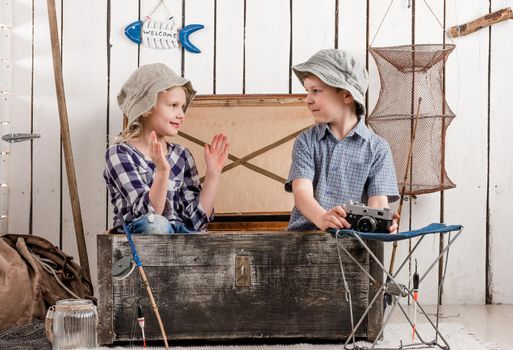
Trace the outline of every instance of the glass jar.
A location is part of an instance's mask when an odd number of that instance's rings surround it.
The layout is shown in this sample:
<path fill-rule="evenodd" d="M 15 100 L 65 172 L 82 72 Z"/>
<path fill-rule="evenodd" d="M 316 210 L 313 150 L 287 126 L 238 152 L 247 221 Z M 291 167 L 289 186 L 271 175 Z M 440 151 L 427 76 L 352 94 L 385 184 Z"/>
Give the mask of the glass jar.
<path fill-rule="evenodd" d="M 98 319 L 96 307 L 91 300 L 75 299 L 58 300 L 55 306 L 50 307 L 46 316 L 46 331 L 48 339 L 52 342 L 54 350 L 85 348 L 97 348 L 97 327 Z"/>

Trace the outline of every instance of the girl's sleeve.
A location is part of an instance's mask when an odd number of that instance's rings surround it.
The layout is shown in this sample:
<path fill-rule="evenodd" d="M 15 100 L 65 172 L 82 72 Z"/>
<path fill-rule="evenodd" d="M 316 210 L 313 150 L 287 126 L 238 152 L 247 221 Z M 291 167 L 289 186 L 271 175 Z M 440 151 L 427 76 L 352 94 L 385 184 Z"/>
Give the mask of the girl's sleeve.
<path fill-rule="evenodd" d="M 106 153 L 106 174 L 110 180 L 115 192 L 116 191 L 123 197 L 126 208 L 118 208 L 124 213 L 131 213 L 134 218 L 150 213 L 154 213 L 155 211 L 150 202 L 149 194 L 150 186 L 143 180 L 143 175 L 149 170 L 141 166 L 136 163 L 133 156 L 129 150 L 119 144 L 108 149 Z"/>
<path fill-rule="evenodd" d="M 180 197 L 184 208 L 183 215 L 183 219 L 186 226 L 195 230 L 196 231 L 201 231 L 205 229 L 207 224 L 213 219 L 214 213 L 209 217 L 201 205 L 200 200 L 201 185 L 200 180 L 194 159 L 192 155 L 188 149 L 184 149 L 183 157 L 185 161 L 184 178 Z"/>

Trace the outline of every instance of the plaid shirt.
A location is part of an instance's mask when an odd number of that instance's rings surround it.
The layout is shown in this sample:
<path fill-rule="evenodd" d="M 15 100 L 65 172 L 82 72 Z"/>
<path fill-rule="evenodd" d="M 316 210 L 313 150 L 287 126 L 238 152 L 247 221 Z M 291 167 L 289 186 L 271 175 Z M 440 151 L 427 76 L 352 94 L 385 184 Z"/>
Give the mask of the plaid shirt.
<path fill-rule="evenodd" d="M 154 176 L 155 164 L 150 160 L 146 160 L 142 153 L 126 142 L 122 142 L 109 147 L 106 152 L 106 166 L 104 175 L 114 208 L 114 227 L 122 226 L 117 217 L 118 213 L 121 212 L 126 222 L 131 222 L 141 216 L 155 211 L 150 202 L 149 195 Z M 172 224 L 182 224 L 194 231 L 204 230 L 210 219 L 205 212 L 200 203 L 199 198 L 201 187 L 197 170 L 193 157 L 189 150 L 177 144 L 168 144 L 168 153 L 166 157 L 171 167 L 166 202 L 162 215 L 168 219 Z"/>
<path fill-rule="evenodd" d="M 349 200 L 366 203 L 369 196 L 387 195 L 390 203 L 399 199 L 394 165 L 390 148 L 387 142 L 366 127 L 362 117 L 359 122 L 343 140 L 338 140 L 332 133 L 327 124 L 319 124 L 299 135 L 295 142 L 292 155 L 292 163 L 287 182 L 285 186 L 286 191 L 292 192 L 292 180 L 300 178 L 308 179 L 313 182 L 314 197 L 323 208 L 328 210 Z M 288 230 L 317 230 L 316 226 L 309 222 L 294 206 L 289 223 Z"/>

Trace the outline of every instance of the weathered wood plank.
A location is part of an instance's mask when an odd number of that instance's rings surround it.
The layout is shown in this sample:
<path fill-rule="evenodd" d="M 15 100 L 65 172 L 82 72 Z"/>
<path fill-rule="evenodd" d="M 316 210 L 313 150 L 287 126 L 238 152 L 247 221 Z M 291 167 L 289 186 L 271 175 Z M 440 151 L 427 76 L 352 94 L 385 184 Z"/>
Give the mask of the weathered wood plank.
<path fill-rule="evenodd" d="M 97 236 L 97 245 L 99 254 L 97 259 L 98 283 L 98 296 L 99 294 L 98 307 L 99 320 L 98 331 L 98 341 L 102 344 L 108 344 L 112 343 L 113 336 L 112 327 L 112 305 L 113 301 L 112 294 L 112 235 L 103 234 Z"/>
<path fill-rule="evenodd" d="M 208 231 L 225 231 L 229 230 L 250 231 L 276 231 L 285 230 L 288 225 L 288 221 L 268 221 L 264 222 L 212 222 L 208 224 Z"/>
<path fill-rule="evenodd" d="M 171 339 L 230 339 L 251 337 L 341 339 L 347 337 L 351 331 L 348 306 L 345 296 L 336 247 L 336 242 L 330 235 L 318 232 L 224 233 L 163 236 L 135 236 L 134 240 L 154 293 L 167 332 Z M 134 273 L 124 280 L 112 279 L 112 312 L 113 340 L 128 340 L 141 338 L 139 332 L 133 331 L 136 314 L 137 300 L 141 302 L 146 318 L 146 332 L 148 339 L 159 339 L 160 333 L 138 274 Z M 351 260 L 342 251 L 342 258 L 352 295 L 354 316 L 358 319 L 368 304 L 369 286 L 367 278 Z M 111 256 L 116 260 L 131 253 L 125 237 L 121 235 L 107 235 L 99 240 L 99 257 Z M 368 258 L 364 250 L 352 239 L 339 240 L 358 260 L 362 265 L 368 268 Z M 111 266 L 105 267 L 106 260 L 98 264 L 100 283 L 107 283 Z M 246 280 L 239 278 L 242 271 L 236 269 L 237 261 L 245 261 L 250 270 Z M 109 287 L 100 286 L 100 299 L 109 298 Z M 101 315 L 103 328 L 110 314 L 105 315 L 107 304 L 103 304 Z M 363 326 L 357 335 L 361 337 L 367 337 L 367 327 Z M 101 241 L 112 239 L 112 251 Z M 380 323 L 375 320 L 375 326 L 379 328 Z M 376 310 L 382 309 L 380 302 Z M 101 329 L 102 336 L 107 330 Z"/>

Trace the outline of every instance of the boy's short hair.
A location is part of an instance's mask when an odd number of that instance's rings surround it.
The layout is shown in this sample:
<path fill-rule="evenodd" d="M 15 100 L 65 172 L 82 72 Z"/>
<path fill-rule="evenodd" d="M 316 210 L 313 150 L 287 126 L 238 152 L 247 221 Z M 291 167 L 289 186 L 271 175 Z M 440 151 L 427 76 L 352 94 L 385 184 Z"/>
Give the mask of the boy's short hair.
<path fill-rule="evenodd" d="M 157 99 L 159 93 L 178 86 L 183 87 L 186 93 L 186 103 L 183 110 L 185 111 L 193 99 L 196 93 L 189 80 L 179 76 L 167 66 L 161 63 L 156 63 L 152 64 L 144 65 L 136 69 L 122 87 L 117 97 L 118 104 L 128 120 L 127 128 L 129 128 L 139 117 L 148 112 L 155 106 Z"/>
<path fill-rule="evenodd" d="M 305 62 L 292 67 L 294 72 L 303 85 L 305 77 L 309 74 L 313 74 L 326 84 L 330 86 L 348 91 L 352 96 L 355 102 L 357 115 L 366 115 L 364 95 L 368 87 L 368 75 L 364 66 L 352 55 L 346 51 L 338 49 L 325 49 L 319 51 L 311 57 Z"/>

